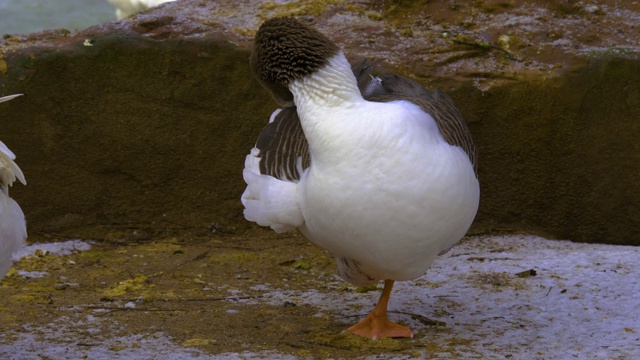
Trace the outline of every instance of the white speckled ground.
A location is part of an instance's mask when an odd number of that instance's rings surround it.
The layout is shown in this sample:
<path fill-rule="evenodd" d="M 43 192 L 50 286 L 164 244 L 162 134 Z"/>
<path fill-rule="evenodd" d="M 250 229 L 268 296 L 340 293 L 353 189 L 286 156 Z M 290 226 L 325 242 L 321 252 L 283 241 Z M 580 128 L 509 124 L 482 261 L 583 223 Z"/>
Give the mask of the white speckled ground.
<path fill-rule="evenodd" d="M 493 359 L 640 359 L 640 247 L 582 244 L 565 241 L 554 241 L 532 236 L 500 236 L 465 239 L 447 254 L 437 260 L 427 275 L 416 280 L 397 284 L 392 297 L 390 308 L 392 318 L 411 327 L 418 337 L 454 345 L 456 353 L 466 358 Z M 175 359 L 191 358 L 242 359 L 277 358 L 294 359 L 291 355 L 263 351 L 210 355 L 198 349 L 178 344 L 162 333 L 134 334 L 124 337 L 109 337 L 107 333 L 100 344 L 91 344 L 90 359 L 148 359 L 152 358 Z M 253 297 L 245 302 L 279 304 L 288 301 L 314 306 L 319 311 L 347 324 L 354 321 L 354 314 L 364 314 L 378 298 L 378 291 L 364 293 L 333 291 L 330 283 L 326 288 L 294 292 L 260 286 L 252 290 L 264 291 L 262 297 Z M 35 341 L 27 331 L 6 334 L 0 342 L 0 359 L 75 358 L 88 353 L 66 345 L 70 337 L 77 337 L 72 323 L 59 318 L 48 327 L 46 341 Z M 433 326 L 422 324 L 420 315 L 445 322 L 447 331 L 436 331 Z M 50 252 L 71 248 L 86 249 L 86 244 L 68 242 L 67 246 L 47 245 Z M 451 352 L 428 353 L 424 350 L 416 350 L 426 358 L 451 358 Z M 98 324 L 103 320 L 98 316 L 88 316 L 85 322 Z M 515 275 L 533 269 L 536 275 L 525 277 Z M 398 354 L 388 354 L 375 358 L 397 358 Z M 231 296 L 229 302 L 238 302 L 237 297 Z"/>

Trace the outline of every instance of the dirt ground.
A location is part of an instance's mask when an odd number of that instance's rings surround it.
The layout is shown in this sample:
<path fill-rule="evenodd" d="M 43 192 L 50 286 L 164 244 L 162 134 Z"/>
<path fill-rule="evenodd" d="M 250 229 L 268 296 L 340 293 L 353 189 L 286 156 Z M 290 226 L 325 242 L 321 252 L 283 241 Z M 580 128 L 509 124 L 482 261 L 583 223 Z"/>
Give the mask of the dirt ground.
<path fill-rule="evenodd" d="M 62 257 L 41 252 L 18 263 L 1 283 L 0 320 L 5 333 L 29 332 L 46 339 L 52 327 L 74 324 L 73 336 L 66 345 L 87 351 L 111 337 L 162 332 L 184 346 L 194 346 L 210 354 L 234 352 L 276 350 L 280 353 L 299 356 L 351 358 L 390 352 L 409 355 L 419 349 L 438 345 L 425 343 L 419 339 L 370 341 L 341 331 L 365 315 L 368 310 L 354 311 L 352 318 L 338 318 L 320 313 L 316 308 L 297 304 L 297 298 L 285 299 L 278 307 L 259 301 L 265 287 L 291 290 L 322 289 L 340 292 L 367 291 L 352 287 L 336 278 L 335 263 L 324 252 L 300 236 L 293 234 L 278 236 L 259 231 L 249 236 L 210 237 L 161 236 L 155 240 L 130 240 L 140 234 L 134 230 L 112 232 L 106 236 L 111 239 L 130 239 L 125 241 L 103 240 L 94 242 L 91 250 Z M 46 272 L 52 275 L 40 277 L 21 276 L 17 271 Z M 434 331 L 447 331 L 440 322 L 434 321 Z M 99 322 L 86 322 L 87 315 L 101 318 Z M 114 354 L 128 347 L 111 346 Z M 246 300 L 258 300 L 247 305 Z"/>
<path fill-rule="evenodd" d="M 379 296 L 380 288 L 355 288 L 337 278 L 334 263 L 324 252 L 294 233 L 280 236 L 260 231 L 239 235 L 192 235 L 181 233 L 145 234 L 144 228 L 112 230 L 103 239 L 86 242 L 78 240 L 49 243 L 19 260 L 0 284 L 0 358 L 21 360 L 40 359 L 275 359 L 408 359 L 413 358 L 436 359 L 557 359 L 562 358 L 631 360 L 640 357 L 640 315 L 636 310 L 640 279 L 640 250 L 636 247 L 554 241 L 530 235 L 491 236 L 481 235 L 465 238 L 448 253 L 438 258 L 425 277 L 396 283 L 390 305 L 390 318 L 413 329 L 414 339 L 370 340 L 341 332 L 368 314 Z M 64 255 L 53 247 L 63 245 L 74 250 Z"/>

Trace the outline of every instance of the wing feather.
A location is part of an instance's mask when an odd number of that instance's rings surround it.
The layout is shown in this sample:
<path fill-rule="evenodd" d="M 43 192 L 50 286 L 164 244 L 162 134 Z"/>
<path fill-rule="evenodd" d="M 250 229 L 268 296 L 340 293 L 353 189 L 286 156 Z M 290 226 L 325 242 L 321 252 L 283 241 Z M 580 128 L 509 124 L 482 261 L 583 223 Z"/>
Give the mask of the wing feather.
<path fill-rule="evenodd" d="M 460 147 L 467 153 L 477 175 L 477 150 L 474 144 L 469 130 L 461 114 L 450 97 L 440 89 L 434 91 L 427 89 L 415 81 L 398 75 L 374 76 L 380 65 L 380 61 L 367 60 L 353 63 L 352 69 L 357 80 L 359 88 L 364 98 L 370 101 L 385 102 L 396 100 L 405 100 L 413 102 L 434 118 L 442 135 L 449 144 Z M 260 159 L 259 170 L 261 174 L 272 176 L 280 180 L 285 180 L 295 182 L 299 181 L 302 171 L 310 166 L 311 160 L 307 142 L 295 107 L 286 107 L 274 113 L 272 120 L 263 130 L 259 136 L 256 145 L 258 151 L 257 155 Z"/>
<path fill-rule="evenodd" d="M 260 174 L 269 175 L 281 180 L 287 180 L 295 182 L 299 181 L 300 177 L 300 170 L 308 168 L 310 164 L 310 157 L 308 149 L 308 143 L 304 135 L 300 121 L 295 107 L 289 107 L 283 109 L 277 113 L 272 122 L 267 125 L 260 134 L 256 143 L 256 147 L 259 151 L 257 156 L 261 158 L 259 165 Z M 301 169 L 297 165 L 301 162 Z"/>
<path fill-rule="evenodd" d="M 412 102 L 420 107 L 434 118 L 443 137 L 449 144 L 461 147 L 467 154 L 473 166 L 477 177 L 477 149 L 472 139 L 471 134 L 463 117 L 450 97 L 439 88 L 434 91 L 427 89 L 413 80 L 397 75 L 386 75 L 371 81 L 376 83 L 369 90 L 369 94 L 365 94 L 365 98 L 371 101 L 379 101 L 383 102 L 397 100 L 404 100 Z"/>

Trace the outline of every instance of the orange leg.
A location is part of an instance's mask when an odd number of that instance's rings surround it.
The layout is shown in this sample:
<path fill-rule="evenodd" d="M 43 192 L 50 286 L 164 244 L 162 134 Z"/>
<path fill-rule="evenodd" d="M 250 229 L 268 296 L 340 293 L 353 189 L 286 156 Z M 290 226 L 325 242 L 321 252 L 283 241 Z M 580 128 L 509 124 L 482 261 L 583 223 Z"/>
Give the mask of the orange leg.
<path fill-rule="evenodd" d="M 385 280 L 384 288 L 377 304 L 370 314 L 364 319 L 355 325 L 345 330 L 354 334 L 374 339 L 407 337 L 412 338 L 413 334 L 409 328 L 388 320 L 387 315 L 387 307 L 394 282 L 393 280 Z"/>

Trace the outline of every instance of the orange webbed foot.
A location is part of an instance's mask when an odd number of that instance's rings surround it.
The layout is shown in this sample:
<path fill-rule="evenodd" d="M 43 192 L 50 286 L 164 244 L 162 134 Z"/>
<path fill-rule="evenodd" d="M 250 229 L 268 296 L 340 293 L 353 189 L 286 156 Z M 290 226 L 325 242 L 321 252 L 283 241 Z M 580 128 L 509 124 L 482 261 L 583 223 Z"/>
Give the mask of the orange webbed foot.
<path fill-rule="evenodd" d="M 391 338 L 413 338 L 413 334 L 409 328 L 391 321 L 385 316 L 377 316 L 373 314 L 369 314 L 365 319 L 345 330 L 344 331 L 357 335 L 374 339 Z"/>
<path fill-rule="evenodd" d="M 384 287 L 381 295 L 377 304 L 371 313 L 364 319 L 357 324 L 343 331 L 350 332 L 357 335 L 374 339 L 389 338 L 413 338 L 413 334 L 409 328 L 391 321 L 387 317 L 387 307 L 394 282 L 393 280 L 385 280 Z"/>

